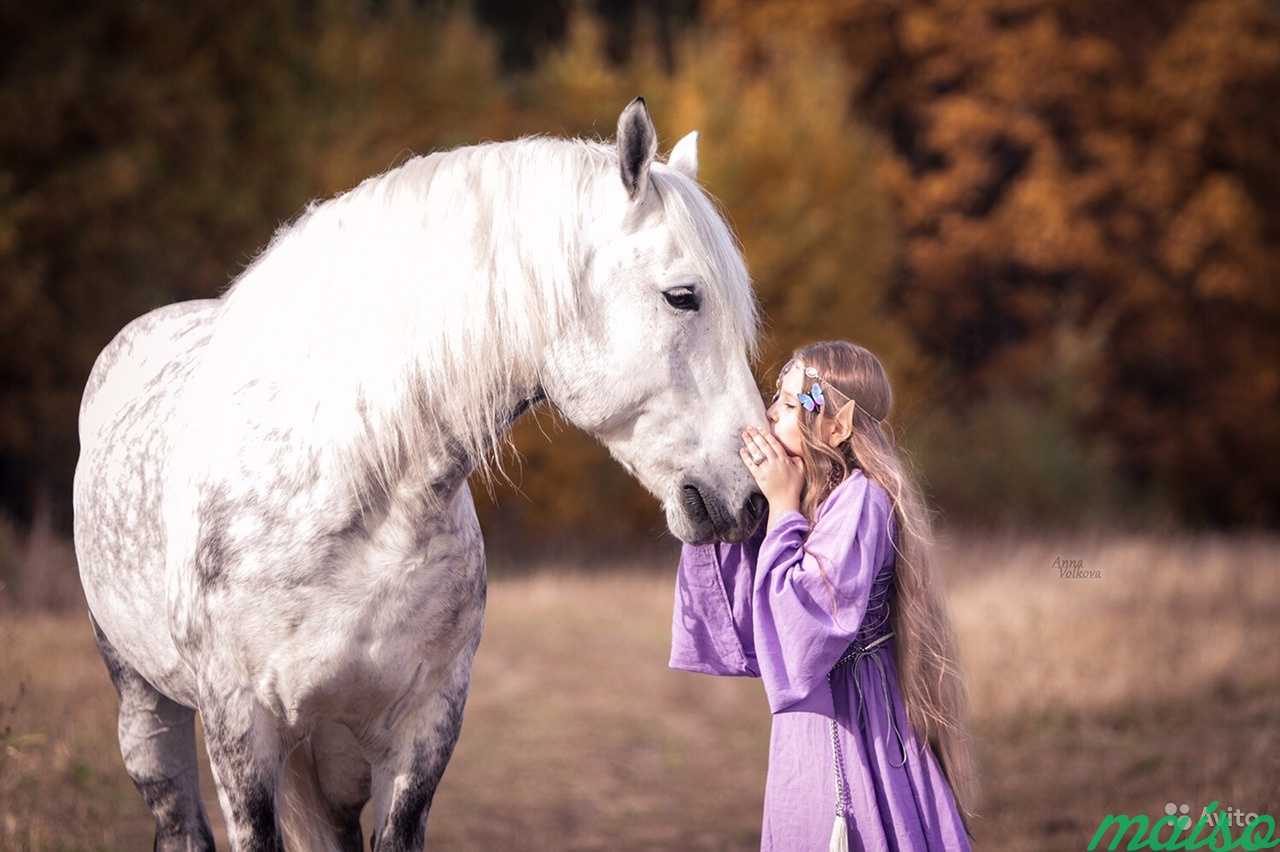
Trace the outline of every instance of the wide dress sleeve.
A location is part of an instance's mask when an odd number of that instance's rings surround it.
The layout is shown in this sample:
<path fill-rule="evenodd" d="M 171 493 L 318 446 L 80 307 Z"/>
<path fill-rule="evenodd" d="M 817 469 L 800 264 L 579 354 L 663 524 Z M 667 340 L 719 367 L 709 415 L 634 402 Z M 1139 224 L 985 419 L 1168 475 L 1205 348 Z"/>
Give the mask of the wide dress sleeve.
<path fill-rule="evenodd" d="M 678 567 L 670 667 L 716 675 L 758 676 L 762 679 L 771 713 L 807 711 L 833 715 L 832 700 L 825 676 L 851 643 L 866 611 L 873 580 L 891 554 L 891 509 L 887 491 L 857 470 L 836 487 L 820 507 L 812 527 L 800 511 L 787 511 L 767 533 L 759 532 L 742 544 L 684 545 Z"/>

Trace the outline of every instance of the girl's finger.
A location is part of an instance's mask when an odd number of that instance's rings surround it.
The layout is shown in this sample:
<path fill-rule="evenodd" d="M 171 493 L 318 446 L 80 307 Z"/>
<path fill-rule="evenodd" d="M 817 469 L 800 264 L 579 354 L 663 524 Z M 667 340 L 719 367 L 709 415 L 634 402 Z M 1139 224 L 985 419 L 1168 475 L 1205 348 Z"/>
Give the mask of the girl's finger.
<path fill-rule="evenodd" d="M 765 436 L 753 432 L 754 442 L 758 453 L 764 455 L 766 461 L 770 460 L 776 456 L 776 454 L 771 446 Z"/>

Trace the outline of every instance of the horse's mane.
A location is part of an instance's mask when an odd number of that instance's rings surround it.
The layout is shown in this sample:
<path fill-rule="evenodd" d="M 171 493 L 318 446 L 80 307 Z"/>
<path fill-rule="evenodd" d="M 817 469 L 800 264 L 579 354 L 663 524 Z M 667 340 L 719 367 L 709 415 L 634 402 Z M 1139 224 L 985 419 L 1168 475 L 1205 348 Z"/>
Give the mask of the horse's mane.
<path fill-rule="evenodd" d="M 340 462 L 364 503 L 385 493 L 406 466 L 422 472 L 445 445 L 472 460 L 490 489 L 495 469 L 510 481 L 500 461 L 508 406 L 516 389 L 541 386 L 537 356 L 581 310 L 579 283 L 589 247 L 584 242 L 592 213 L 589 203 L 563 203 L 571 197 L 591 199 L 594 180 L 618 175 L 616 148 L 600 142 L 536 136 L 460 148 L 413 159 L 323 203 L 311 203 L 295 221 L 280 228 L 266 248 L 226 290 L 209 356 L 237 384 L 268 378 L 292 401 L 279 410 L 316 441 L 345 449 Z M 730 348 L 744 347 L 750 363 L 758 359 L 758 309 L 738 245 L 710 198 L 690 179 L 656 162 L 650 172 L 668 225 L 706 283 L 720 337 Z"/>

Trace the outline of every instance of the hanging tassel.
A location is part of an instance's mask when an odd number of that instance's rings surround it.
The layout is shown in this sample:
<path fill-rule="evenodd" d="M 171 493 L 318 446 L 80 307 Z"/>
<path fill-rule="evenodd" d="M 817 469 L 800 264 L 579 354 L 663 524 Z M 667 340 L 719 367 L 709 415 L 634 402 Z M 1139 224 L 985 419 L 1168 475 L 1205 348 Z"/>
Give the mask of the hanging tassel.
<path fill-rule="evenodd" d="M 834 713 L 830 719 L 830 726 L 836 794 L 836 813 L 829 845 L 829 852 L 849 852 L 848 831 L 845 817 L 846 809 L 846 794 L 842 768 L 841 752 L 836 719 Z M 829 687 L 834 668 L 827 675 Z M 833 708 L 835 698 L 834 687 L 832 687 Z"/>
<path fill-rule="evenodd" d="M 849 846 L 846 820 L 843 815 L 837 814 L 835 818 L 829 846 L 829 852 L 849 852 Z"/>

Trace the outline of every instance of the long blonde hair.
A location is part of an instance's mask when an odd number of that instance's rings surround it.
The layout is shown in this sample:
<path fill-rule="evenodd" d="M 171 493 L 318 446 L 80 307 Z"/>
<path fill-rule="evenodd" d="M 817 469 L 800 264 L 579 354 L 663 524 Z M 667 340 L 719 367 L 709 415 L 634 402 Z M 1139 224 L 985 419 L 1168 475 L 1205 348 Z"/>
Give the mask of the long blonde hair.
<path fill-rule="evenodd" d="M 932 520 L 925 501 L 886 421 L 894 402 L 888 376 L 877 357 L 867 349 L 847 341 L 820 341 L 794 351 L 778 375 L 778 384 L 793 362 L 817 369 L 826 401 L 819 412 L 798 409 L 805 480 L 800 511 L 813 523 L 818 508 L 835 487 L 856 469 L 885 488 L 891 499 L 897 528 L 894 602 L 891 615 L 902 693 L 911 726 L 923 742 L 928 742 L 951 785 L 967 832 L 970 818 L 977 816 L 978 781 L 967 726 L 968 700 L 957 659 L 955 638 L 930 558 L 933 543 Z M 852 404 L 851 433 L 835 447 L 825 442 L 819 431 L 820 419 L 833 417 Z M 834 586 L 819 563 L 824 578 L 834 594 Z M 806 392 L 813 380 L 805 377 Z"/>

